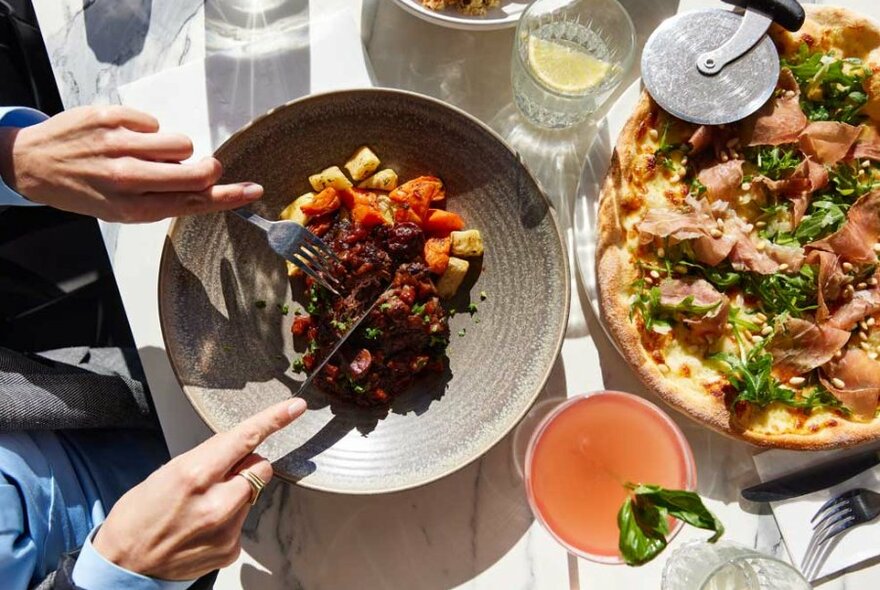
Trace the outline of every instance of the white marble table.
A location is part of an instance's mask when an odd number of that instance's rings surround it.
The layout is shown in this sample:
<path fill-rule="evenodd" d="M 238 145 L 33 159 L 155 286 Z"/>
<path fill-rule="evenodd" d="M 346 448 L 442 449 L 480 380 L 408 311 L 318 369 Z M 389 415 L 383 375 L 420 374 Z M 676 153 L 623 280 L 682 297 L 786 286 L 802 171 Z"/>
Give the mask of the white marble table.
<path fill-rule="evenodd" d="M 345 497 L 274 483 L 247 520 L 242 558 L 221 573 L 218 588 L 337 590 L 354 589 L 606 589 L 659 588 L 663 557 L 642 568 L 603 566 L 570 558 L 531 517 L 525 501 L 519 469 L 524 441 L 535 419 L 534 414 L 483 459 L 438 482 L 416 490 L 378 497 Z M 34 0 L 66 107 L 119 100 L 118 86 L 192 60 L 201 60 L 211 51 L 239 47 L 265 36 L 267 29 L 297 42 L 310 38 L 303 32 L 318 15 L 347 10 L 360 26 L 376 84 L 418 91 L 455 103 L 493 126 L 520 148 L 554 202 L 564 224 L 569 225 L 571 200 L 586 148 L 596 131 L 590 124 L 564 133 L 537 132 L 523 122 L 512 105 L 509 72 L 513 31 L 467 33 L 436 28 L 405 13 L 388 0 L 230 0 L 202 4 L 201 0 Z M 210 434 L 186 402 L 168 367 L 157 322 L 155 277 L 166 223 L 132 227 L 104 227 L 122 295 L 169 445 L 175 454 L 190 447 Z M 786 559 L 786 553 L 773 517 L 767 509 L 738 501 L 738 489 L 757 480 L 749 446 L 728 440 L 675 415 L 695 451 L 701 492 L 728 528 L 727 537 Z M 613 349 L 595 319 L 573 271 L 574 291 L 568 337 L 541 400 L 607 387 L 643 393 L 649 398 Z M 635 22 L 641 44 L 660 21 L 680 10 L 711 1 L 623 0 Z M 863 567 L 822 583 L 822 589 L 880 588 L 880 567 Z M 873 0 L 841 2 L 880 17 Z M 236 6 L 264 6 L 248 17 L 230 8 Z M 686 528 L 673 544 L 704 535 Z M 323 87 L 322 71 L 312 70 L 311 88 Z"/>

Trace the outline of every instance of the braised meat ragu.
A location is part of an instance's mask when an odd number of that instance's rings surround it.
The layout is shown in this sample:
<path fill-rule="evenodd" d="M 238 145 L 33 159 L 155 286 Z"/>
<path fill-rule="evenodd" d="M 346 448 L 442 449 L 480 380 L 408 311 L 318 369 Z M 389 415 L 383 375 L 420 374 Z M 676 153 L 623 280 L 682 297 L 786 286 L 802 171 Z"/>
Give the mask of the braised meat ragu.
<path fill-rule="evenodd" d="M 298 312 L 291 327 L 295 337 L 304 339 L 308 349 L 294 364 L 294 369 L 312 372 L 347 331 L 377 299 L 381 298 L 358 328 L 314 380 L 323 390 L 361 406 L 385 405 L 423 373 L 444 371 L 450 333 L 447 313 L 439 301 L 456 293 L 470 265 L 464 258 L 483 255 L 482 238 L 477 230 L 463 231 L 464 219 L 442 208 L 447 195 L 441 179 L 424 175 L 397 186 L 397 174 L 391 169 L 378 170 L 379 161 L 369 148 L 361 147 L 345 166 L 353 180 L 362 182 L 355 188 L 339 167 L 331 167 L 309 178 L 316 193 L 308 193 L 295 200 L 280 216 L 299 222 L 324 240 L 341 261 L 333 273 L 344 283 L 344 297 L 334 296 L 305 276 L 305 314 Z M 297 268 L 289 265 L 290 276 L 298 276 Z"/>
<path fill-rule="evenodd" d="M 342 299 L 328 295 L 321 287 L 311 283 L 308 292 L 308 315 L 295 318 L 293 331 L 296 336 L 305 336 L 310 348 L 302 358 L 304 370 L 310 371 L 380 294 L 393 275 L 393 280 L 381 300 L 358 330 L 323 369 L 315 381 L 321 388 L 360 405 L 384 404 L 409 385 L 415 377 L 425 371 L 443 372 L 445 352 L 449 339 L 448 320 L 422 256 L 424 237 L 421 228 L 412 223 L 403 223 L 390 227 L 383 225 L 367 228 L 336 216 L 330 225 L 323 219 L 314 220 L 308 227 L 323 234 L 323 238 L 339 256 L 345 268 L 346 297 Z"/>

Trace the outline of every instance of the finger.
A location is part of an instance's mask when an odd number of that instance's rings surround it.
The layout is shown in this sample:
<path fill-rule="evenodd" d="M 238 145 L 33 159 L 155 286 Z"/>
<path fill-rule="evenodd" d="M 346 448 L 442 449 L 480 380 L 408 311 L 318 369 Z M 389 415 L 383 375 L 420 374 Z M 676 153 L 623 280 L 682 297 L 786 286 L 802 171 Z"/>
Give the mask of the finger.
<path fill-rule="evenodd" d="M 153 133 L 159 130 L 159 123 L 157 119 L 151 115 L 132 108 L 119 105 L 111 105 L 97 108 L 96 113 L 98 124 L 107 127 L 117 127 L 121 126 L 131 130 L 147 133 Z"/>
<path fill-rule="evenodd" d="M 211 157 L 192 163 L 175 163 L 147 161 L 130 155 L 115 160 L 109 181 L 113 189 L 119 193 L 132 193 L 141 194 L 155 192 L 163 193 L 182 192 L 198 192 L 208 189 L 220 179 L 223 171 L 219 161 Z"/>
<path fill-rule="evenodd" d="M 131 156 L 141 159 L 159 162 L 178 162 L 190 158 L 193 153 L 193 145 L 191 140 L 185 135 L 177 133 L 142 133 L 126 130 L 118 130 L 118 136 L 113 140 L 114 144 L 111 148 L 111 155 L 118 156 Z"/>
<path fill-rule="evenodd" d="M 249 204 L 262 196 L 264 188 L 252 183 L 240 183 L 229 185 L 216 185 L 204 191 L 189 193 L 153 193 L 145 195 L 125 197 L 125 202 L 118 207 L 119 213 L 117 219 L 106 219 L 110 221 L 137 222 L 149 222 L 161 219 L 232 209 Z"/>
<path fill-rule="evenodd" d="M 260 479 L 265 485 L 270 482 L 274 473 L 270 462 L 259 454 L 251 453 L 230 471 L 228 480 L 220 485 L 224 495 L 232 501 L 236 507 L 249 506 L 254 490 L 252 485 L 245 477 L 238 475 L 246 470 Z"/>
<path fill-rule="evenodd" d="M 290 424 L 306 410 L 306 403 L 301 397 L 275 404 L 244 421 L 229 431 L 214 436 L 193 450 L 196 460 L 211 468 L 215 476 L 225 476 L 238 463 L 272 434 Z"/>

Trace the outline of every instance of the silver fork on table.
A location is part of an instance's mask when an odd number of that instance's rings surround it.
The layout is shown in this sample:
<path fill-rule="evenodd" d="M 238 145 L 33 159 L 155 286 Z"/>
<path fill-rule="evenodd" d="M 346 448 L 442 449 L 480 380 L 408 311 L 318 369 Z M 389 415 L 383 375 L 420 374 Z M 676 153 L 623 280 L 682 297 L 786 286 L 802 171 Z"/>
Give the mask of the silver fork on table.
<path fill-rule="evenodd" d="M 880 494 L 864 488 L 857 488 L 840 494 L 825 503 L 811 520 L 814 524 L 814 537 L 819 548 L 831 539 L 853 527 L 871 521 L 880 515 Z"/>
<path fill-rule="evenodd" d="M 243 207 L 231 211 L 264 231 L 267 235 L 268 242 L 272 250 L 301 269 L 302 271 L 335 295 L 340 296 L 344 289 L 342 282 L 334 275 L 334 264 L 341 264 L 336 255 L 326 243 L 303 226 L 293 221 L 270 221 Z"/>

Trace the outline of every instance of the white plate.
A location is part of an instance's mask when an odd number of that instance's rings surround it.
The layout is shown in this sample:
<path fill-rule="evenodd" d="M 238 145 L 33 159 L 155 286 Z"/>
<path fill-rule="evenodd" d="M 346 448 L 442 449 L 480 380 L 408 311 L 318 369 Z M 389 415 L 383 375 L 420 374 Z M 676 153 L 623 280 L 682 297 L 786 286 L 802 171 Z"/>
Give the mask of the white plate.
<path fill-rule="evenodd" d="M 586 160 L 580 176 L 574 207 L 574 224 L 575 256 L 578 270 L 589 299 L 593 311 L 612 343 L 617 347 L 616 339 L 609 333 L 602 318 L 599 303 L 599 290 L 596 271 L 597 225 L 599 202 L 602 187 L 618 137 L 637 105 L 642 89 L 640 80 L 636 80 L 618 99 L 598 126 L 598 132 L 588 151 Z"/>
<path fill-rule="evenodd" d="M 465 30 L 493 30 L 514 27 L 530 1 L 501 0 L 501 6 L 489 10 L 487 16 L 469 16 L 461 14 L 455 7 L 449 7 L 442 11 L 434 11 L 423 6 L 421 0 L 394 0 L 397 4 L 407 11 L 429 22 L 451 28 Z"/>

